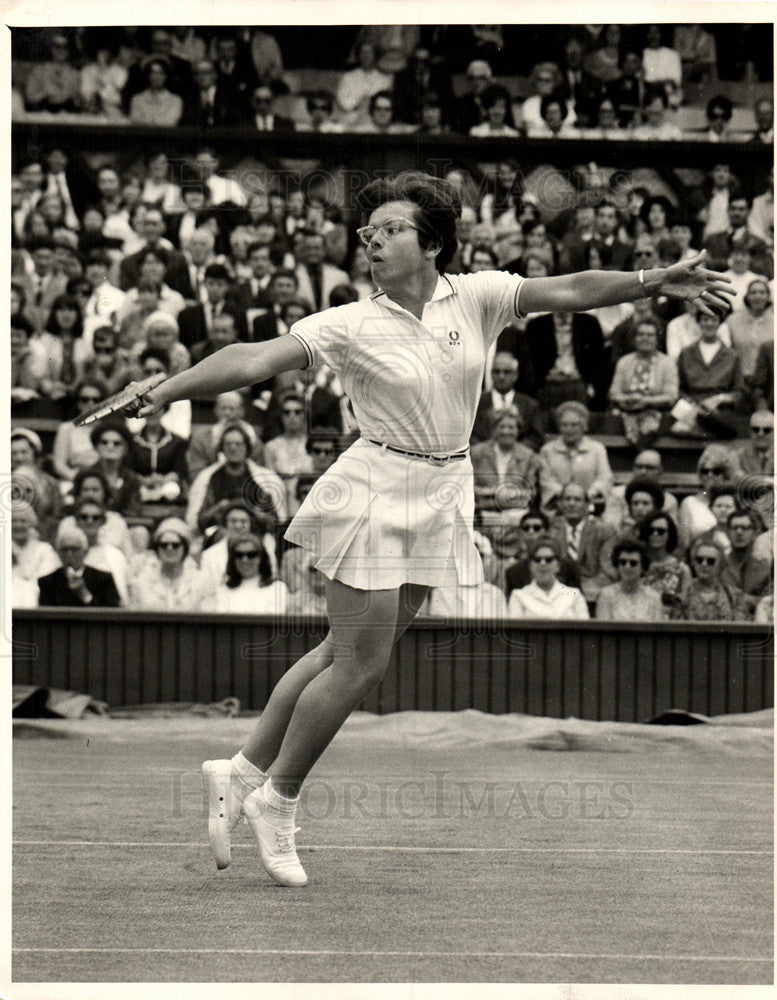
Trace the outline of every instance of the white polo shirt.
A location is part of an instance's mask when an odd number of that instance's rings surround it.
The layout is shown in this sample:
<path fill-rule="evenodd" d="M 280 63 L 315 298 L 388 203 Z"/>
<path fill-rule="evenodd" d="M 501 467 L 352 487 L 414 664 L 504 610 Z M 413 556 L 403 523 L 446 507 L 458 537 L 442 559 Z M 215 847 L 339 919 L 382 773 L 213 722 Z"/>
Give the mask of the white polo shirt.
<path fill-rule="evenodd" d="M 474 274 L 440 276 L 431 299 L 425 306 L 421 321 L 380 291 L 364 300 L 330 309 L 298 321 L 289 331 L 305 346 L 311 365 L 326 364 L 338 374 L 364 437 L 412 451 L 443 454 L 464 449 L 468 444 L 482 387 L 487 351 L 504 327 L 520 315 L 518 301 L 523 278 L 503 272 L 487 271 Z"/>

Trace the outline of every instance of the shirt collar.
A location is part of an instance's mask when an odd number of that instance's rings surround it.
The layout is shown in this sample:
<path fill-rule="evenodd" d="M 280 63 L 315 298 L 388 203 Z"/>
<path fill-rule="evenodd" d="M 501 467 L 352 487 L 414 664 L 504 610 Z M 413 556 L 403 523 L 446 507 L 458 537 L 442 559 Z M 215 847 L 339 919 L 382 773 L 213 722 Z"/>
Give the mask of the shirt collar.
<path fill-rule="evenodd" d="M 436 301 L 458 293 L 447 275 L 439 275 L 434 291 L 429 301 Z M 401 309 L 383 290 L 380 289 L 371 294 L 370 298 L 374 301 L 382 297 L 382 303 L 388 306 L 394 306 Z"/>

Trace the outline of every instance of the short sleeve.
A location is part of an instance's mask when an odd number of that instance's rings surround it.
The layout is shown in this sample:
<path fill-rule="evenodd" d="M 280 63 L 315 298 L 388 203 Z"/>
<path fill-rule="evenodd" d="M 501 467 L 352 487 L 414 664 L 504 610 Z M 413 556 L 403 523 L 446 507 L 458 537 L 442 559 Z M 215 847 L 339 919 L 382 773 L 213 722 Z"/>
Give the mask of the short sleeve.
<path fill-rule="evenodd" d="M 515 275 L 500 271 L 484 271 L 471 275 L 457 276 L 461 288 L 465 289 L 475 297 L 482 320 L 484 343 L 487 348 L 491 346 L 504 328 L 523 315 L 520 310 L 520 292 L 525 279 L 519 275 Z"/>
<path fill-rule="evenodd" d="M 315 366 L 325 363 L 336 372 L 341 373 L 351 329 L 357 320 L 349 306 L 340 306 L 320 312 L 300 320 L 291 327 L 289 333 L 297 339 L 304 347 L 308 356 L 308 367 Z"/>

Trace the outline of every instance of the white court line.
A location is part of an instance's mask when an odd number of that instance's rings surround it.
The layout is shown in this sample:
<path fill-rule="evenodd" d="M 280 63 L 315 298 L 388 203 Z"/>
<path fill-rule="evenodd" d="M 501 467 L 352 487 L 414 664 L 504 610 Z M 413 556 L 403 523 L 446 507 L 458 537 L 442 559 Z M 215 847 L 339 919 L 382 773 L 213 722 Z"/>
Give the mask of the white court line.
<path fill-rule="evenodd" d="M 351 851 L 440 854 L 474 853 L 577 854 L 647 854 L 670 855 L 739 855 L 772 856 L 774 851 L 766 850 L 664 849 L 610 848 L 567 848 L 485 847 L 443 847 L 384 845 L 348 845 L 324 844 L 296 846 L 298 851 Z M 14 840 L 12 845 L 26 847 L 47 846 L 141 848 L 198 848 L 207 846 L 202 842 L 123 842 L 60 840 Z M 255 845 L 243 844 L 233 844 L 232 849 L 255 849 Z"/>
<path fill-rule="evenodd" d="M 117 947 L 91 948 L 21 948 L 12 948 L 14 954 L 120 954 L 225 955 L 334 957 L 339 956 L 379 958 L 384 957 L 419 958 L 487 958 L 600 960 L 605 961 L 619 960 L 638 961 L 755 963 L 770 964 L 773 958 L 759 958 L 711 955 L 710 956 L 661 954 L 629 954 L 541 952 L 480 952 L 387 950 L 383 951 L 357 950 L 329 950 L 218 948 L 189 949 L 183 948 L 121 948 Z"/>

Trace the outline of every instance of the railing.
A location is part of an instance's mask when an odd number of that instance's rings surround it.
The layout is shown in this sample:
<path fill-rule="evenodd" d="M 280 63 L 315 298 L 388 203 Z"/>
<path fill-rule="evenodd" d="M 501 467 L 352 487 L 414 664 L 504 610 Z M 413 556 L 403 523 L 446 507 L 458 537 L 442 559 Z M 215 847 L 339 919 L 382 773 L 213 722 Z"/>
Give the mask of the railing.
<path fill-rule="evenodd" d="M 709 715 L 754 711 L 773 706 L 774 645 L 771 628 L 747 624 L 666 623 L 661 625 L 591 622 L 443 622 L 435 620 L 415 623 L 397 644 L 385 679 L 360 708 L 378 713 L 412 710 L 453 711 L 472 708 L 487 712 L 624 721 L 645 721 L 671 708 Z M 148 612 L 52 609 L 13 612 L 13 683 L 78 690 L 113 706 L 170 702 L 212 703 L 234 695 L 245 709 L 262 709 L 278 677 L 325 634 L 326 622 L 320 619 L 279 619 L 226 615 L 156 614 Z"/>

